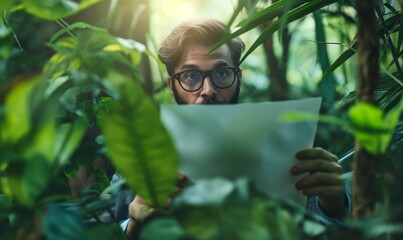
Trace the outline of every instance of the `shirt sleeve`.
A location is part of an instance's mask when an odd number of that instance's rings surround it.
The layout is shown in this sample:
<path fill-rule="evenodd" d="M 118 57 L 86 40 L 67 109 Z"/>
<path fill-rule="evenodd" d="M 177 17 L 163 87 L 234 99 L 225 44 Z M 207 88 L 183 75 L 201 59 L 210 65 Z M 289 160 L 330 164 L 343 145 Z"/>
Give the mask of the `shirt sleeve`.
<path fill-rule="evenodd" d="M 325 225 L 330 225 L 342 227 L 346 227 L 346 223 L 344 218 L 333 218 L 326 215 L 321 209 L 319 205 L 319 198 L 320 197 L 316 196 L 311 199 L 308 199 L 308 205 L 311 205 L 310 207 L 308 206 L 308 208 L 318 216 L 319 216 Z M 345 199 L 344 208 L 347 213 L 351 213 L 352 206 L 351 201 L 351 197 L 349 192 L 345 190 L 344 195 L 345 193 Z"/>

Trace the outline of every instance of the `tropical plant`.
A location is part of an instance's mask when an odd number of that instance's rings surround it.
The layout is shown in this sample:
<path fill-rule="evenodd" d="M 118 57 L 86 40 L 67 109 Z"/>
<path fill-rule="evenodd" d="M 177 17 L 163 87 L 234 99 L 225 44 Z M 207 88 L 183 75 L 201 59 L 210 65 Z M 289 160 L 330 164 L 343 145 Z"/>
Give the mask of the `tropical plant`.
<path fill-rule="evenodd" d="M 350 124 L 343 121 L 341 125 L 352 127 L 352 132 L 358 141 L 354 166 L 354 191 L 353 195 L 354 201 L 353 208 L 355 217 L 360 218 L 368 217 L 377 214 L 391 214 L 394 223 L 398 218 L 401 225 L 401 212 L 400 206 L 389 206 L 390 196 L 397 196 L 384 184 L 382 190 L 378 189 L 379 174 L 386 174 L 378 169 L 382 158 L 386 158 L 383 154 L 388 146 L 393 133 L 398 123 L 402 110 L 402 82 L 403 76 L 401 66 L 402 27 L 401 20 L 403 15 L 396 2 L 368 1 L 355 1 L 355 3 L 343 1 L 295 1 L 280 0 L 258 11 L 242 21 L 236 26 L 240 27 L 233 33 L 225 37 L 217 46 L 254 28 L 265 26 L 261 34 L 242 58 L 243 60 L 277 31 L 283 31 L 286 24 L 300 19 L 313 13 L 316 22 L 316 26 L 318 39 L 318 54 L 324 58 L 320 61 L 323 71 L 321 84 L 327 85 L 326 89 L 331 91 L 329 95 L 324 97 L 330 102 L 334 101 L 335 80 L 330 74 L 348 59 L 358 52 L 358 64 L 357 99 L 358 103 L 349 110 Z M 355 8 L 358 20 L 352 19 L 358 26 L 357 35 L 352 41 L 349 48 L 330 66 L 326 48 L 321 47 L 324 41 L 323 32 L 319 13 L 321 9 L 329 9 L 337 2 L 339 11 L 346 5 Z M 230 25 L 243 8 L 251 7 L 245 1 L 239 1 L 238 6 L 229 24 Z M 392 232 L 392 236 L 401 233 L 401 228 L 397 227 L 396 231 L 384 229 L 372 234 L 388 234 Z M 374 207 L 382 202 L 386 206 L 391 207 L 387 210 L 376 211 Z M 387 172 L 395 177 L 402 174 Z M 384 74 L 380 86 L 380 72 Z M 379 195 L 380 191 L 384 193 L 383 200 Z M 391 144 L 393 146 L 400 145 L 398 141 Z M 396 130 L 396 135 L 400 135 L 402 131 Z M 334 119 L 329 121 L 335 123 L 340 121 Z M 394 162 L 401 162 L 398 157 Z M 349 97 L 349 104 L 353 98 Z M 345 13 L 341 16 L 350 16 Z M 400 209 L 396 214 L 395 209 Z M 380 49 L 380 43 L 384 44 Z M 367 237 L 366 231 L 362 230 Z M 379 105 L 382 110 L 377 107 Z"/>
<path fill-rule="evenodd" d="M 0 130 L 0 235 L 6 239 L 125 239 L 113 215 L 114 197 L 123 185 L 127 185 L 152 205 L 163 206 L 175 186 L 177 167 L 177 157 L 170 138 L 160 122 L 157 105 L 142 87 L 143 80 L 139 64 L 144 54 L 153 56 L 142 43 L 112 35 L 106 29 L 82 22 L 68 22 L 62 19 L 73 19 L 78 12 L 95 6 L 101 0 L 2 0 L 0 4 L 3 17 L 0 21 Z M 327 53 L 324 20 L 328 18 L 340 17 L 351 26 L 357 25 L 355 9 L 361 6 L 350 1 L 324 0 L 310 0 L 248 1 L 240 0 L 230 21 L 229 27 L 244 8 L 250 15 L 239 23 L 239 28 L 222 42 L 256 28 L 261 28 L 261 34 L 243 56 L 243 60 L 277 31 L 284 37 L 288 35 L 286 28 L 289 23 L 302 20 L 313 15 L 316 23 L 318 58 L 323 74 L 317 95 L 324 95 L 327 101 L 325 113 L 334 113 L 337 105 L 338 117 L 349 115 L 349 120 L 331 117 L 322 117 L 345 127 L 350 127 L 367 154 L 383 160 L 373 166 L 371 175 L 381 191 L 377 193 L 362 187 L 366 194 L 377 196 L 370 204 L 378 204 L 379 208 L 364 206 L 363 211 L 375 217 L 350 221 L 345 229 L 333 232 L 337 239 L 366 239 L 374 236 L 397 237 L 402 233 L 403 217 L 401 203 L 403 194 L 399 187 L 403 170 L 401 155 L 403 133 L 399 117 L 402 107 L 401 101 L 403 76 L 400 68 L 403 42 L 402 12 L 393 1 L 383 2 L 377 1 L 361 14 L 376 10 L 376 16 L 371 17 L 381 44 L 381 59 L 372 58 L 372 71 L 378 72 L 376 67 L 380 66 L 381 84 L 366 93 L 380 108 L 362 103 L 354 105 L 355 93 L 351 93 L 338 105 L 333 104 L 343 96 L 332 74 L 337 68 L 349 72 L 344 63 L 355 54 L 369 49 L 357 50 L 362 37 L 353 38 L 348 48 L 331 64 Z M 311 239 L 326 231 L 330 234 L 332 229 L 326 229 L 312 216 L 304 216 L 304 210 L 281 199 L 264 197 L 251 186 L 246 178 L 231 182 L 224 179 L 208 179 L 189 187 L 187 191 L 175 201 L 171 209 L 154 215 L 143 223 L 138 234 L 141 239 L 192 239 L 196 238 L 217 239 Z M 83 176 L 93 176 L 93 184 L 86 188 L 74 189 L 72 182 Z M 109 180 L 117 168 L 125 180 L 110 184 Z M 350 142 L 345 142 L 340 155 L 352 150 Z M 283 49 L 283 64 L 287 67 L 287 49 Z M 369 162 L 365 160 L 359 168 L 366 168 Z M 27 32 L 28 27 L 44 31 Z M 340 38 L 347 39 L 347 35 L 340 30 Z M 363 60 L 358 66 L 366 66 L 368 60 Z M 370 179 L 359 175 L 358 180 Z M 361 25 L 360 29 L 364 31 L 369 28 Z"/>
<path fill-rule="evenodd" d="M 4 32 L 2 50 L 7 61 L 2 62 L 2 70 L 8 74 L 1 81 L 0 143 L 1 187 L 1 235 L 7 239 L 40 239 L 124 239 L 124 235 L 117 224 L 113 213 L 114 199 L 110 197 L 123 182 L 110 186 L 111 173 L 107 171 L 109 165 L 105 153 L 105 145 L 116 167 L 120 169 L 128 184 L 146 199 L 161 205 L 171 192 L 176 175 L 176 156 L 170 140 L 159 119 L 156 105 L 141 87 L 141 76 L 137 67 L 141 59 L 141 54 L 147 51 L 143 45 L 132 40 L 112 36 L 104 29 L 80 22 L 69 25 L 62 19 L 100 1 L 54 1 L 50 4 L 46 1 L 2 1 L 0 8 L 4 13 L 1 23 Z M 18 20 L 38 23 L 40 27 L 52 33 L 38 45 L 41 49 L 48 48 L 47 55 L 37 54 L 30 58 L 30 49 L 23 48 L 25 38 L 19 34 Z M 82 175 L 96 178 L 90 188 L 81 191 L 72 187 L 84 168 Z M 57 22 L 63 28 L 58 32 L 49 21 Z"/>

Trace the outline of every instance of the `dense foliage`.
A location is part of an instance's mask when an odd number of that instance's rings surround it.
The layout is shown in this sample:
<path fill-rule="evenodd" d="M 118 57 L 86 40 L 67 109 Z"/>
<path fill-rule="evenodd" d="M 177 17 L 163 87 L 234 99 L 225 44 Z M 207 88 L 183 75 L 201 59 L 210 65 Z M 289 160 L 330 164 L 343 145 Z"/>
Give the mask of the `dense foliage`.
<path fill-rule="evenodd" d="M 125 239 L 113 214 L 114 197 L 119 190 L 127 186 L 155 206 L 163 206 L 174 188 L 178 166 L 176 153 L 170 138 L 160 121 L 157 104 L 142 86 L 151 86 L 144 77 L 142 59 L 155 56 L 141 43 L 112 35 L 108 29 L 78 21 L 66 23 L 80 11 L 98 6 L 101 0 L 1 0 L 0 6 L 3 16 L 0 23 L 0 237 L 7 239 Z M 401 68 L 403 49 L 403 11 L 395 1 L 377 2 L 375 10 L 381 50 L 380 64 L 382 80 L 375 93 L 376 106 L 363 103 L 354 104 L 355 92 L 345 93 L 333 74 L 335 70 L 346 70 L 345 63 L 357 53 L 357 39 L 349 39 L 340 28 L 340 42 L 351 41 L 349 47 L 332 64 L 323 42 L 326 42 L 326 20 L 340 17 L 349 29 L 356 26 L 355 7 L 352 1 L 316 0 L 244 1 L 240 0 L 229 23 L 231 26 L 240 12 L 248 14 L 234 33 L 223 40 L 246 33 L 255 28 L 261 28 L 261 34 L 242 58 L 248 57 L 256 48 L 272 38 L 274 33 L 286 33 L 288 24 L 313 16 L 315 21 L 318 61 L 324 73 L 315 91 L 303 94 L 324 96 L 325 102 L 321 122 L 332 124 L 323 128 L 329 132 L 339 132 L 347 128 L 351 133 L 328 135 L 322 132 L 317 141 L 319 145 L 330 146 L 339 137 L 336 150 L 339 156 L 348 155 L 353 151 L 352 136 L 360 142 L 368 152 L 380 156 L 382 160 L 377 173 L 382 192 L 374 192 L 378 197 L 377 211 L 372 218 L 348 220 L 348 228 L 335 232 L 337 239 L 368 239 L 376 236 L 387 239 L 403 235 L 403 192 L 399 185 L 403 175 L 403 130 L 401 123 L 403 74 Z M 223 179 L 209 179 L 192 186 L 174 202 L 172 208 L 154 216 L 142 224 L 141 238 L 150 239 L 310 239 L 319 234 L 333 231 L 319 224 L 315 216 L 304 216 L 304 210 L 282 199 L 264 197 L 251 187 L 247 179 L 240 179 L 234 182 Z M 262 100 L 261 90 L 246 85 L 242 95 Z M 109 183 L 116 168 L 124 176 L 124 181 Z M 309 120 L 310 116 L 290 113 L 288 120 Z M 283 41 L 282 59 L 287 61 L 287 44 Z M 351 157 L 342 163 L 348 170 Z M 112 6 L 116 1 L 106 1 Z M 288 71 L 285 63 L 282 71 Z M 355 75 L 345 71 L 347 76 Z"/>

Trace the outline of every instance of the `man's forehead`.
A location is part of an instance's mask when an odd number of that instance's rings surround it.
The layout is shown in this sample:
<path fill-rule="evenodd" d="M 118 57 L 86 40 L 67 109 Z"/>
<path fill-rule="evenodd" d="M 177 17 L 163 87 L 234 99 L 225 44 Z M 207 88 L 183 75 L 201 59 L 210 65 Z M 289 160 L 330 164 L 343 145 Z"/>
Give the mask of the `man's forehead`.
<path fill-rule="evenodd" d="M 190 64 L 194 64 L 199 61 L 208 60 L 215 61 L 226 62 L 230 65 L 232 65 L 231 53 L 230 52 L 229 47 L 225 44 L 220 47 L 213 52 L 209 53 L 211 49 L 212 49 L 214 45 L 191 44 L 184 47 L 179 61 L 178 60 L 178 65 Z"/>

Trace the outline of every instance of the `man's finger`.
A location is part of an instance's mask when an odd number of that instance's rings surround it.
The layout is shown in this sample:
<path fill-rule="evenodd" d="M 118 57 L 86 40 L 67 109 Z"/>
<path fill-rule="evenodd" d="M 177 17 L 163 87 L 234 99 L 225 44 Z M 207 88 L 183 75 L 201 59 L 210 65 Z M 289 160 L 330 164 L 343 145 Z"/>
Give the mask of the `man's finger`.
<path fill-rule="evenodd" d="M 321 148 L 314 148 L 310 149 L 306 149 L 301 151 L 296 154 L 296 158 L 299 160 L 314 159 L 321 159 L 333 162 L 337 162 L 338 161 L 338 157 L 335 155 Z"/>
<path fill-rule="evenodd" d="M 296 183 L 295 186 L 297 190 L 301 190 L 320 186 L 332 187 L 333 186 L 339 186 L 343 187 L 344 186 L 344 182 L 342 176 L 329 173 L 317 172 L 303 178 Z"/>
<path fill-rule="evenodd" d="M 294 175 L 298 175 L 302 173 L 325 172 L 328 173 L 334 173 L 341 174 L 343 171 L 342 167 L 336 162 L 326 161 L 325 161 L 321 159 L 315 159 L 313 160 L 307 160 L 299 162 L 291 168 L 291 173 Z"/>

